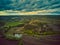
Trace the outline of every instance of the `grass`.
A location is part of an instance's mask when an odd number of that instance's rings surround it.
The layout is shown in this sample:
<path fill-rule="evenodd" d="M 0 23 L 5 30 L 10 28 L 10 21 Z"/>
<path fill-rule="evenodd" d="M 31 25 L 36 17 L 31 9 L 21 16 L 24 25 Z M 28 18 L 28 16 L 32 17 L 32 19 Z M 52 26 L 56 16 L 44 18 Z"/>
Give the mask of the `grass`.
<path fill-rule="evenodd" d="M 56 31 L 50 31 L 41 33 L 43 35 L 53 35 L 60 34 L 60 32 Z"/>
<path fill-rule="evenodd" d="M 12 34 L 8 33 L 5 33 L 5 37 L 6 39 L 15 40 L 20 40 L 21 38 L 16 37 Z"/>
<path fill-rule="evenodd" d="M 18 45 L 23 45 L 23 43 L 22 39 L 20 40 Z"/>
<path fill-rule="evenodd" d="M 5 27 L 14 26 L 16 26 L 20 24 L 24 24 L 21 22 L 7 22 L 5 25 Z"/>

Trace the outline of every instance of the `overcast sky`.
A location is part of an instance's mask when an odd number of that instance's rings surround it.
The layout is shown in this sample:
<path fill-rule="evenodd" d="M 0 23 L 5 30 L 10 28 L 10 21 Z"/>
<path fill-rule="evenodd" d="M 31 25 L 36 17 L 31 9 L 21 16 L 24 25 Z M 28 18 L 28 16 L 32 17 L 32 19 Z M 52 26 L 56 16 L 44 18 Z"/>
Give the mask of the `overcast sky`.
<path fill-rule="evenodd" d="M 0 11 L 11 10 L 20 11 L 24 11 L 29 12 L 41 10 L 39 11 L 43 10 L 47 10 L 45 11 L 52 10 L 50 11 L 55 10 L 55 11 L 53 12 L 59 14 L 60 12 L 60 0 L 0 0 Z"/>

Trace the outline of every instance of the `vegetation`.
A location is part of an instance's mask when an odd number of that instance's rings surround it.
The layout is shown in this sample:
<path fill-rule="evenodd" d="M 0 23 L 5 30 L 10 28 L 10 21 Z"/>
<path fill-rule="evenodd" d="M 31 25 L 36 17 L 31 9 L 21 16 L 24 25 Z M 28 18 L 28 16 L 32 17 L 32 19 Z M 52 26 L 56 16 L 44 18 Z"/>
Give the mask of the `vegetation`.
<path fill-rule="evenodd" d="M 19 20 L 14 18 L 14 20 L 10 22 L 11 21 L 5 21 L 5 24 L 3 21 L 2 23 L 0 22 L 1 23 L 0 26 L 1 26 L 0 29 L 3 33 L 3 34 L 6 39 L 15 40 L 20 40 L 20 41 L 19 45 L 22 45 L 22 38 L 19 38 L 15 37 L 15 34 L 19 34 L 28 35 L 36 38 L 40 38 L 41 34 L 42 36 L 51 35 L 60 34 L 60 32 L 59 31 L 55 31 L 58 29 L 54 30 L 53 27 L 50 26 L 58 25 L 56 24 L 60 22 L 60 21 L 56 21 L 56 22 L 55 24 L 55 20 L 53 20 L 45 18 L 38 18 L 40 17 L 36 18 L 37 17 L 33 18 L 33 17 L 27 19 L 25 16 L 23 19 Z M 16 20 L 16 21 L 15 22 L 15 20 Z M 22 35 L 22 37 L 23 37 L 23 36 Z"/>
<path fill-rule="evenodd" d="M 49 27 L 48 23 L 44 22 L 42 22 L 39 20 L 30 20 L 30 21 L 26 23 L 24 20 L 25 23 L 15 22 L 10 22 L 7 24 L 6 25 L 6 26 L 10 26 L 8 31 L 6 33 L 8 36 L 5 37 L 12 38 L 13 39 L 14 38 L 13 34 L 15 33 L 19 33 L 17 34 L 22 33 L 24 36 L 24 34 L 32 36 L 39 36 L 40 38 L 40 35 L 51 35 L 56 34 L 56 31 L 55 33 L 51 27 Z M 11 36 L 8 35 L 11 34 Z M 23 28 L 22 29 L 22 27 L 23 27 Z M 18 30 L 18 31 L 17 32 L 17 30 Z M 15 38 L 16 38 L 16 37 L 15 36 Z"/>

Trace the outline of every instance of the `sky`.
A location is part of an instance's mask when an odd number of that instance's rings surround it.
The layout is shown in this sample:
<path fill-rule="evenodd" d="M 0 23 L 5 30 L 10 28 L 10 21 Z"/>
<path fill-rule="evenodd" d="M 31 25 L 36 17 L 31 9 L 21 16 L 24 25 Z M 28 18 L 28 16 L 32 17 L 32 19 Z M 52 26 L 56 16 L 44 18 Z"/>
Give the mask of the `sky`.
<path fill-rule="evenodd" d="M 60 0 L 0 0 L 0 15 L 59 15 L 60 13 Z"/>

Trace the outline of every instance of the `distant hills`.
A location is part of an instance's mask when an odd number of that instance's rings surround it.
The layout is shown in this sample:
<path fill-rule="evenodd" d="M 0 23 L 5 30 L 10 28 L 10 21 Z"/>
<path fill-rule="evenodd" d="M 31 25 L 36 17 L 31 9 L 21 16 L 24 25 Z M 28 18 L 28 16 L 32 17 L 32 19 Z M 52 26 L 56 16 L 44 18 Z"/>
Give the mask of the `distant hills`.
<path fill-rule="evenodd" d="M 42 15 L 29 15 L 25 16 L 27 15 L 23 16 L 25 15 L 19 15 L 21 16 L 14 15 L 16 16 L 0 16 L 0 21 L 18 21 L 26 19 L 24 20 L 28 19 L 26 20 L 31 19 L 43 19 L 41 18 L 45 19 L 43 18 L 54 20 L 52 19 L 56 20 L 60 20 L 60 15 L 44 15 L 46 16 Z"/>

